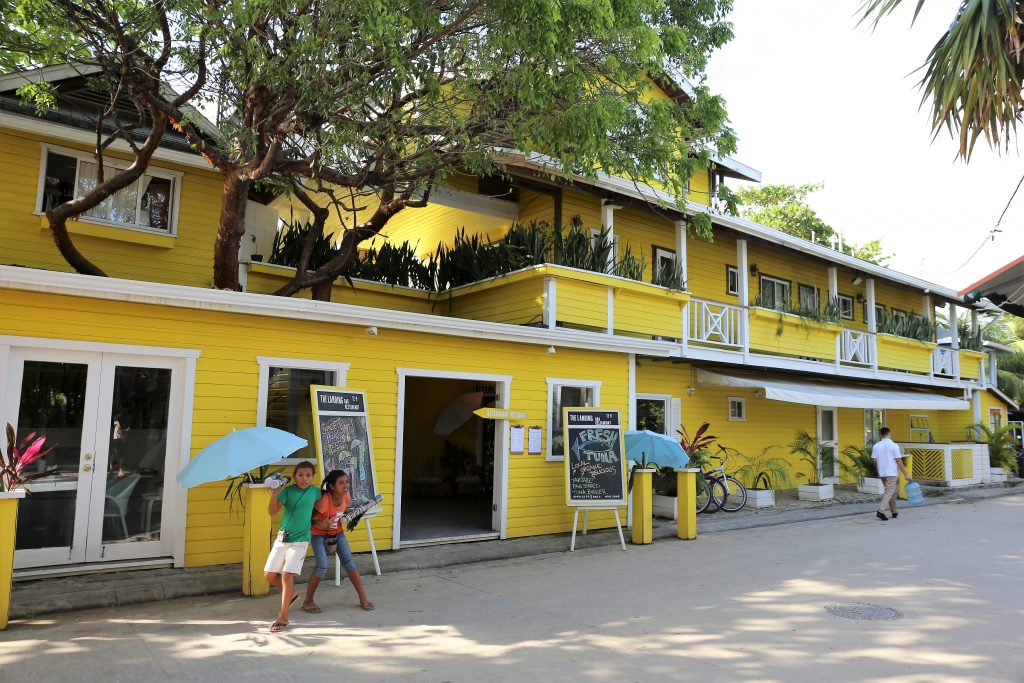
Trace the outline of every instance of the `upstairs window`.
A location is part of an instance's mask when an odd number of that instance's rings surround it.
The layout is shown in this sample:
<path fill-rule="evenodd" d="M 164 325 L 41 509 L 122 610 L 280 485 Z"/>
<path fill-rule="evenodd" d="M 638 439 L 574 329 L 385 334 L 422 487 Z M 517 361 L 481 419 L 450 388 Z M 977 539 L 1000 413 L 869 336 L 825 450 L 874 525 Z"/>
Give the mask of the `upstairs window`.
<path fill-rule="evenodd" d="M 879 324 L 883 319 L 886 313 L 885 305 L 876 304 L 874 308 L 875 312 L 875 318 L 876 324 Z M 867 302 L 865 301 L 862 305 L 862 312 L 865 324 L 867 321 Z"/>
<path fill-rule="evenodd" d="M 672 276 L 678 268 L 675 251 L 656 246 L 653 247 L 654 259 L 654 282 L 656 283 L 664 281 Z"/>
<path fill-rule="evenodd" d="M 819 311 L 819 289 L 813 286 L 801 284 L 798 287 L 798 292 L 799 306 L 804 309 L 812 311 Z"/>
<path fill-rule="evenodd" d="M 854 320 L 854 302 L 852 297 L 840 294 L 838 297 L 841 318 L 847 320 Z"/>
<path fill-rule="evenodd" d="M 728 400 L 728 421 L 746 421 L 745 398 L 730 397 Z"/>
<path fill-rule="evenodd" d="M 78 220 L 118 226 L 171 235 L 176 233 L 177 210 L 180 173 L 150 168 L 138 179 L 80 216 Z M 59 204 L 90 193 L 98 185 L 98 165 L 93 157 L 84 153 L 54 148 L 44 148 L 42 173 L 39 196 L 36 206 L 38 212 L 42 213 Z M 104 159 L 104 179 L 109 178 L 127 168 L 127 161 Z"/>
<path fill-rule="evenodd" d="M 739 296 L 739 276 L 737 268 L 733 266 L 727 265 L 726 268 L 726 282 L 727 286 L 726 293 L 729 295 Z"/>
<path fill-rule="evenodd" d="M 761 288 L 760 302 L 764 307 L 782 311 L 787 310 L 790 306 L 790 296 L 791 284 L 787 281 L 767 276 L 761 276 L 760 282 Z"/>

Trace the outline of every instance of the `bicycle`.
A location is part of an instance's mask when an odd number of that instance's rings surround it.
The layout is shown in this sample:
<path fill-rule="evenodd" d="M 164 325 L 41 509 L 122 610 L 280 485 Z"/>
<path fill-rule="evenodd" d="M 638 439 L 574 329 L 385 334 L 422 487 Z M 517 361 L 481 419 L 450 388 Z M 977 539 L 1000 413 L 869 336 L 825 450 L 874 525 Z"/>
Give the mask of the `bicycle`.
<path fill-rule="evenodd" d="M 737 479 L 726 473 L 726 464 L 728 460 L 728 455 L 721 456 L 709 456 L 709 458 L 721 462 L 719 466 L 714 468 L 704 474 L 705 478 L 714 482 L 724 491 L 724 496 L 719 504 L 719 508 L 727 512 L 736 512 L 742 509 L 747 501 L 747 491 L 745 486 Z"/>
<path fill-rule="evenodd" d="M 695 481 L 697 489 L 696 494 L 696 509 L 697 513 L 713 514 L 720 509 L 727 498 L 727 492 L 724 486 L 721 482 L 707 474 L 701 476 L 695 477 Z"/>

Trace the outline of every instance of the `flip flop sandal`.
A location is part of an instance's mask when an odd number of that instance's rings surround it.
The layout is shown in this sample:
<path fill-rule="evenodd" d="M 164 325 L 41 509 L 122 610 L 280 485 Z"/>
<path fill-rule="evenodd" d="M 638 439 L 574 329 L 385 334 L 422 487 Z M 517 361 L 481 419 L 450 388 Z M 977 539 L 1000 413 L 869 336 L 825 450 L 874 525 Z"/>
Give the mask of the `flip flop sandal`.
<path fill-rule="evenodd" d="M 318 614 L 322 612 L 322 610 L 319 606 L 315 605 L 302 605 L 301 609 L 307 613 Z"/>
<path fill-rule="evenodd" d="M 273 633 L 281 632 L 285 630 L 289 624 L 286 622 L 274 621 L 269 627 L 269 631 Z"/>
<path fill-rule="evenodd" d="M 371 611 L 375 609 L 375 605 L 371 602 L 367 601 L 368 602 L 362 603 L 360 604 L 361 608 L 366 611 Z"/>

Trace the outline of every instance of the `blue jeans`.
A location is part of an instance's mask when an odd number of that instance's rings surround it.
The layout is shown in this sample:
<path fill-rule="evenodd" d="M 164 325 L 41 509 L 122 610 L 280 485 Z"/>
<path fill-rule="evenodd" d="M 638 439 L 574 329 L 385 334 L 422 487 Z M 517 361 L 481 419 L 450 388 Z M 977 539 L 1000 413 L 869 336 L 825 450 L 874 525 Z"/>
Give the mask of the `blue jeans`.
<path fill-rule="evenodd" d="M 325 578 L 328 568 L 328 557 L 325 545 L 326 536 L 313 535 L 310 540 L 314 553 L 315 563 L 313 575 L 321 579 Z M 338 541 L 336 553 L 346 573 L 356 569 L 356 564 L 353 558 L 345 534 L 337 534 Z"/>

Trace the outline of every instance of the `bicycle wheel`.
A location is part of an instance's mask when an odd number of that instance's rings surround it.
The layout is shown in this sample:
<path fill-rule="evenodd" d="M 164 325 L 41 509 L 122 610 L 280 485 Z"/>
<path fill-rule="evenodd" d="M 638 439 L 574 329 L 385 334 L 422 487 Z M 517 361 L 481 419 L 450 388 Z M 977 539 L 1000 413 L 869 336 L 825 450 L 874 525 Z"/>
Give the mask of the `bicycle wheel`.
<path fill-rule="evenodd" d="M 747 491 L 743 484 L 733 477 L 728 475 L 722 480 L 717 480 L 724 485 L 727 495 L 722 505 L 722 509 L 727 512 L 736 512 L 742 509 L 745 505 L 747 501 Z"/>
<path fill-rule="evenodd" d="M 695 498 L 696 502 L 696 511 L 698 514 L 706 511 L 711 503 L 711 495 L 709 487 L 703 478 L 699 477 L 695 478 L 696 490 L 696 494 Z"/>
<path fill-rule="evenodd" d="M 719 479 L 711 475 L 705 475 L 705 483 L 710 492 L 711 503 L 705 513 L 712 514 L 723 508 L 727 500 L 728 493 L 725 487 Z"/>

